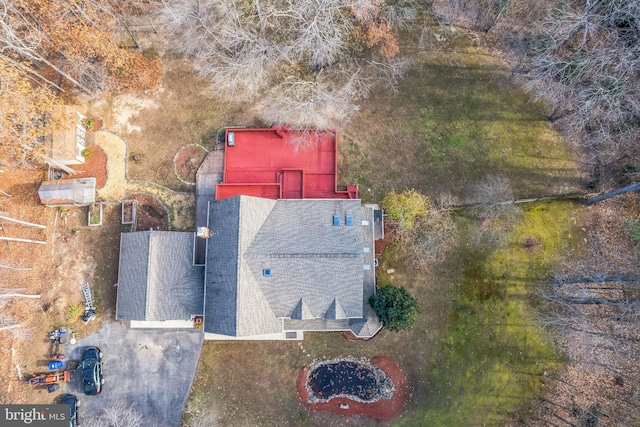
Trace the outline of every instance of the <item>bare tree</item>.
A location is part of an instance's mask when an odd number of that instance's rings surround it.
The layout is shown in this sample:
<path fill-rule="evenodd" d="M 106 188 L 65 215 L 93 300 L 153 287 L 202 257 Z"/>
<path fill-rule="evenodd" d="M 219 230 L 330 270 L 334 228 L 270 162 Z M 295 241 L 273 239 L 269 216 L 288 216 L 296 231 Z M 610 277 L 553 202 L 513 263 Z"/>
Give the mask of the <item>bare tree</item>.
<path fill-rule="evenodd" d="M 391 25 L 399 27 L 412 18 L 412 1 L 393 2 L 385 6 L 381 0 L 267 0 L 251 2 L 220 2 L 212 0 L 164 1 L 164 12 L 167 28 L 176 35 L 175 50 L 192 58 L 195 70 L 207 81 L 213 94 L 237 100 L 260 100 L 260 107 L 264 120 L 273 123 L 286 123 L 296 127 L 332 127 L 341 122 L 346 122 L 357 109 L 356 102 L 367 96 L 372 85 L 384 81 L 394 83 L 406 68 L 407 61 L 390 61 L 394 48 L 395 39 L 391 31 Z"/>
<path fill-rule="evenodd" d="M 83 426 L 88 427 L 139 427 L 148 426 L 149 424 L 143 417 L 142 415 L 130 406 L 123 403 L 117 403 L 105 408 L 100 415 L 96 417 L 86 416 L 83 419 Z"/>
<path fill-rule="evenodd" d="M 8 331 L 14 338 L 21 340 L 29 340 L 32 335 L 32 329 L 24 326 L 22 322 L 15 316 L 11 313 L 6 300 L 0 300 L 0 331 Z"/>
<path fill-rule="evenodd" d="M 536 29 L 537 37 L 543 40 L 532 60 L 528 72 L 529 82 L 528 87 L 536 94 L 550 103 L 553 119 L 563 119 L 561 124 L 567 135 L 589 154 L 596 165 L 609 164 L 633 150 L 638 134 L 637 122 L 640 118 L 640 94 L 637 83 L 640 77 L 640 29 L 635 23 L 640 16 L 640 2 L 636 0 L 628 1 L 617 0 L 605 2 L 588 0 L 580 3 L 561 2 Z"/>
<path fill-rule="evenodd" d="M 457 230 L 449 212 L 444 212 L 432 209 L 414 228 L 401 235 L 401 242 L 402 250 L 409 260 L 414 266 L 425 270 L 442 261 L 454 244 L 457 234 Z"/>
<path fill-rule="evenodd" d="M 589 172 L 594 174 L 595 182 L 605 188 L 620 184 L 620 160 L 629 156 L 635 163 L 640 155 L 637 144 L 640 128 L 637 124 L 640 119 L 640 28 L 637 23 L 640 18 L 640 0 L 610 0 L 555 1 L 545 0 L 534 2 L 502 0 L 438 0 L 434 2 L 434 11 L 441 21 L 465 26 L 482 43 L 503 54 L 513 65 L 513 74 L 536 98 L 544 101 L 548 108 L 546 116 L 579 151 Z M 495 28 L 495 34 L 488 35 L 483 33 Z M 434 35 L 427 33 L 424 40 L 431 40 Z"/>
<path fill-rule="evenodd" d="M 509 0 L 449 0 L 447 1 L 438 1 L 435 5 L 436 13 L 441 17 L 451 22 L 455 22 L 476 29 L 486 32 L 490 31 L 507 10 L 513 1 Z"/>
<path fill-rule="evenodd" d="M 565 263 L 554 271 L 552 280 L 541 294 L 543 310 L 540 315 L 541 324 L 554 334 L 560 348 L 567 357 L 567 364 L 536 414 L 545 422 L 551 415 L 569 420 L 584 421 L 585 417 L 600 417 L 616 425 L 631 425 L 640 417 L 640 408 L 637 404 L 637 393 L 640 377 L 637 367 L 637 359 L 640 352 L 640 279 L 636 244 L 628 235 L 624 221 L 617 220 L 612 215 L 620 209 L 619 200 L 612 200 L 593 209 L 594 219 L 593 228 L 586 239 L 587 247 L 569 254 Z"/>
<path fill-rule="evenodd" d="M 400 194 L 392 190 L 382 201 L 382 206 L 387 214 L 387 221 L 393 229 L 395 236 L 399 243 L 399 250 L 416 268 L 426 269 L 443 260 L 455 241 L 457 231 L 450 212 L 437 209 L 427 197 L 414 190 L 406 190 Z"/>
<path fill-rule="evenodd" d="M 8 314 L 4 313 L 0 313 L 0 331 L 4 331 L 6 330 L 12 332 L 19 328 L 21 328 L 21 324 L 12 316 Z"/>
<path fill-rule="evenodd" d="M 182 423 L 182 427 L 215 427 L 220 425 L 218 418 L 213 410 L 207 407 L 204 399 L 199 396 L 197 396 L 188 401 L 184 411 L 183 418 L 187 420 Z"/>
<path fill-rule="evenodd" d="M 474 193 L 474 198 L 478 201 L 476 226 L 471 236 L 470 240 L 474 245 L 483 246 L 487 248 L 492 248 L 503 245 L 507 240 L 511 230 L 518 220 L 520 216 L 520 209 L 514 204 L 516 201 L 510 186 L 507 180 L 498 176 L 489 176 L 483 182 L 476 186 Z"/>

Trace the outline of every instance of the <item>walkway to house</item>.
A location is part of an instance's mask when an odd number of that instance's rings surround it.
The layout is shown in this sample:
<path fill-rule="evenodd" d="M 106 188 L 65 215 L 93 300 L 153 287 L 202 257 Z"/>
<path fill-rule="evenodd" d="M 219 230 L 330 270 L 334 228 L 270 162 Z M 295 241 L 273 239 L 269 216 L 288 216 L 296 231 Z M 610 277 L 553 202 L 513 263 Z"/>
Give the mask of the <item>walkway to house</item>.
<path fill-rule="evenodd" d="M 206 227 L 208 218 L 208 202 L 215 200 L 216 185 L 221 182 L 223 178 L 224 158 L 224 145 L 220 145 L 213 151 L 209 153 L 199 168 L 196 174 L 196 227 Z M 204 264 L 206 252 L 206 241 L 203 239 L 197 239 L 196 244 L 196 264 Z"/>
<path fill-rule="evenodd" d="M 157 198 L 168 208 L 171 215 L 170 219 L 172 227 L 183 230 L 193 228 L 192 208 L 195 202 L 194 193 L 187 193 L 177 192 L 168 188 L 152 182 L 145 181 L 129 180 L 127 176 L 126 166 L 128 150 L 127 145 L 120 137 L 107 131 L 98 131 L 95 135 L 95 144 L 107 153 L 107 180 L 103 188 L 97 190 L 97 196 L 99 200 L 108 201 L 122 201 L 128 193 L 147 193 Z"/>

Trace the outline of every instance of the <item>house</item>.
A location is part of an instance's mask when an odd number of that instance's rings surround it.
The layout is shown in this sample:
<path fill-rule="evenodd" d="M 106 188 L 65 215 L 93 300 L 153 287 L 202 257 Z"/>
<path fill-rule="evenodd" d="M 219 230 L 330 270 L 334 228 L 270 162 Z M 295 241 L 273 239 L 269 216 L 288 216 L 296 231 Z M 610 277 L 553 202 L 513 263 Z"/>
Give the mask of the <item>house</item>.
<path fill-rule="evenodd" d="M 211 236 L 208 242 L 205 275 L 204 329 L 206 339 L 271 339 L 296 338 L 305 331 L 350 331 L 360 337 L 371 337 L 382 327 L 367 301 L 375 290 L 373 225 L 373 209 L 362 206 L 359 200 L 305 199 L 286 199 L 272 200 L 247 196 L 237 196 L 212 203 L 209 212 Z"/>
<path fill-rule="evenodd" d="M 89 177 L 87 178 L 65 179 L 44 181 L 39 187 L 38 192 L 41 203 L 51 207 L 60 206 L 88 206 L 95 202 L 96 177 Z"/>
<path fill-rule="evenodd" d="M 357 197 L 357 186 L 337 189 L 337 138 L 334 130 L 319 130 L 312 133 L 315 144 L 308 150 L 299 150 L 290 142 L 307 134 L 286 128 L 265 129 L 227 129 L 223 178 L 208 201 L 208 209 L 198 216 L 197 225 L 207 224 L 199 238 L 192 233 L 148 231 L 122 234 L 116 319 L 130 321 L 131 327 L 184 327 L 201 329 L 206 340 L 272 340 L 303 339 L 305 331 L 349 331 L 359 338 L 373 337 L 383 327 L 368 301 L 375 292 L 375 259 L 374 238 L 379 236 L 381 216 L 376 206 L 362 204 Z M 204 237 L 206 245 L 198 244 Z"/>

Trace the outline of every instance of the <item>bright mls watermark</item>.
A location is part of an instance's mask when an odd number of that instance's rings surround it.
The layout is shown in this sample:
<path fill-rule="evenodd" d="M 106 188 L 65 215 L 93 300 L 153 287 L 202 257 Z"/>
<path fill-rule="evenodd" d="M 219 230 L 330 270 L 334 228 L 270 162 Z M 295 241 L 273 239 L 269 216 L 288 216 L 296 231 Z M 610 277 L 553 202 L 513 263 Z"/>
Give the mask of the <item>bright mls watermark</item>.
<path fill-rule="evenodd" d="M 58 404 L 43 405 L 29 404 L 21 405 L 0 405 L 0 427 L 28 426 L 43 427 L 63 427 L 68 426 L 70 414 L 70 409 L 68 405 Z"/>

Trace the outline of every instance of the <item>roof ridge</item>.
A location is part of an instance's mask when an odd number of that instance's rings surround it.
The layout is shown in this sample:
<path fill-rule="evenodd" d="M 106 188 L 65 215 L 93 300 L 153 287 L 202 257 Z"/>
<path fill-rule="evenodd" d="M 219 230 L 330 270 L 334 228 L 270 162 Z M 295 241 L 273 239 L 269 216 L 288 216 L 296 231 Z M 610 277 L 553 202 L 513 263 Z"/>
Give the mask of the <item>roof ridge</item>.
<path fill-rule="evenodd" d="M 344 310 L 339 302 L 337 297 L 335 297 L 327 310 L 325 314 L 325 319 L 339 320 L 343 320 L 348 318 Z"/>
<path fill-rule="evenodd" d="M 291 319 L 302 320 L 315 319 L 314 315 L 308 306 L 304 301 L 304 298 L 300 298 L 294 309 L 291 314 Z"/>
<path fill-rule="evenodd" d="M 240 285 L 241 265 L 241 250 L 242 252 L 241 245 L 240 237 L 242 234 L 242 223 L 241 219 L 242 213 L 241 214 L 242 204 L 242 196 L 237 196 L 237 203 L 238 215 L 234 218 L 237 222 L 238 236 L 237 240 L 236 253 L 236 262 L 235 266 L 236 272 L 236 282 L 235 313 L 234 329 L 236 336 L 240 327 L 240 315 L 239 317 L 240 309 L 240 300 L 239 296 L 240 288 L 239 283 Z"/>
<path fill-rule="evenodd" d="M 152 256 L 151 255 L 152 248 L 151 241 L 151 237 L 153 230 L 147 230 L 148 240 L 148 249 L 146 254 L 147 258 L 147 266 L 145 274 L 145 306 L 144 310 L 145 316 L 145 321 L 149 316 L 149 300 L 150 296 L 149 287 L 149 274 L 151 263 Z"/>
<path fill-rule="evenodd" d="M 252 252 L 247 252 L 245 258 L 259 259 L 268 258 L 356 258 L 361 256 L 360 252 L 323 253 L 269 253 L 265 254 Z"/>

